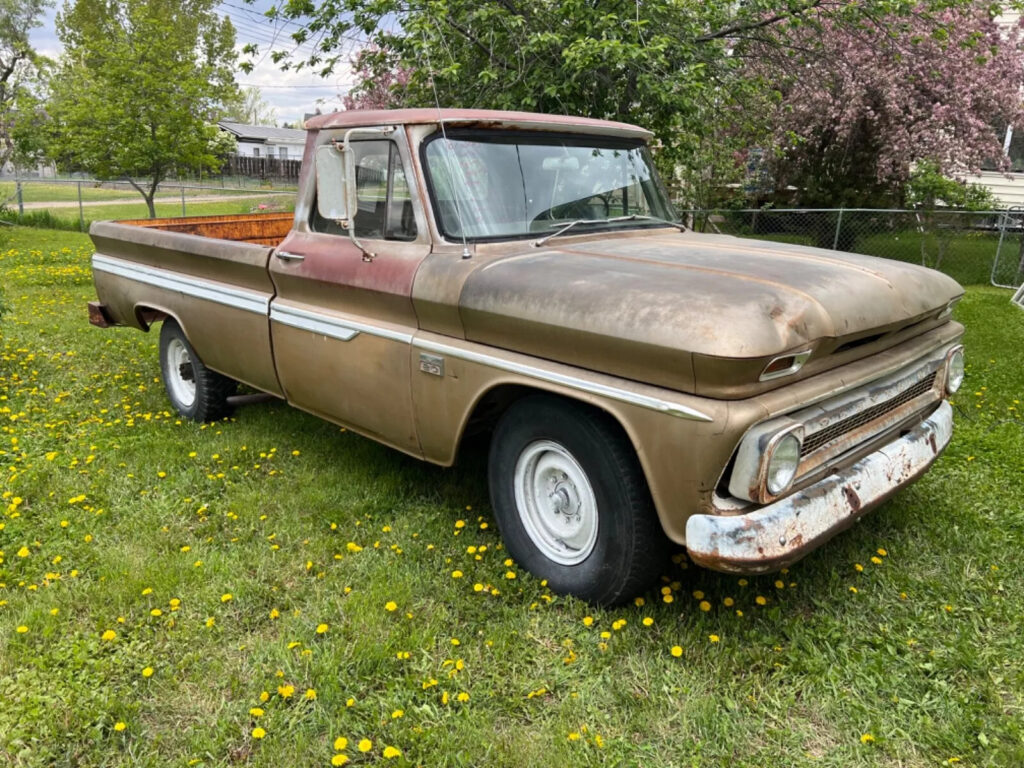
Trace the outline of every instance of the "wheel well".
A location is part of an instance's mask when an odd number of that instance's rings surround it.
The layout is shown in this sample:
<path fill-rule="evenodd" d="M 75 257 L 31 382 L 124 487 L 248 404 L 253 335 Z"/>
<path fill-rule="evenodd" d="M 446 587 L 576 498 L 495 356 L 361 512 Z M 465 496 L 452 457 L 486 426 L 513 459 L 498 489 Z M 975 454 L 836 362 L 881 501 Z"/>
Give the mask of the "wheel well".
<path fill-rule="evenodd" d="M 157 309 L 142 305 L 136 305 L 135 310 L 136 319 L 143 330 L 148 332 L 154 323 L 164 320 L 170 316 L 167 312 Z"/>
<path fill-rule="evenodd" d="M 578 408 L 590 410 L 599 415 L 620 432 L 630 445 L 634 445 L 627 431 L 617 418 L 605 409 L 587 402 L 544 389 L 514 384 L 501 384 L 487 391 L 476 403 L 467 421 L 459 442 L 459 451 L 468 438 L 483 437 L 489 442 L 491 434 L 502 416 L 511 405 L 524 397 L 539 394 L 564 401 Z"/>

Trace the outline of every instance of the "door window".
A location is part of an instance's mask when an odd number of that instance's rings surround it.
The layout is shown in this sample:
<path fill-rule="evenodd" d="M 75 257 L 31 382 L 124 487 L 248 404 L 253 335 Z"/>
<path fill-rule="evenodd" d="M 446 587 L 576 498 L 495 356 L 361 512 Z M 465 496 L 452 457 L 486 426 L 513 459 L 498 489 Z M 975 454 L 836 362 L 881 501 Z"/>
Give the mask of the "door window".
<path fill-rule="evenodd" d="M 397 147 L 394 142 L 385 140 L 351 142 L 355 167 L 357 210 L 354 218 L 355 234 L 361 238 L 410 241 L 415 239 L 417 231 L 409 186 Z M 334 222 L 327 221 L 320 217 L 314 204 L 311 227 L 314 231 L 333 233 L 344 231 Z"/>

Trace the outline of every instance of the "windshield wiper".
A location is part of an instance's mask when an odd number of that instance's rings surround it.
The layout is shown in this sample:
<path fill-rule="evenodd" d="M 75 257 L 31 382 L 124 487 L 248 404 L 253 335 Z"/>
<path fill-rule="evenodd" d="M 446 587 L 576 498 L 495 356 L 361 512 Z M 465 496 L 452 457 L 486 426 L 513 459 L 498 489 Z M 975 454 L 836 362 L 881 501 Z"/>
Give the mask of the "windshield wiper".
<path fill-rule="evenodd" d="M 686 227 L 678 223 L 656 217 L 638 214 L 632 214 L 628 215 L 601 219 L 578 219 L 567 223 L 563 225 L 553 225 L 561 227 L 556 231 L 533 242 L 534 247 L 540 247 L 551 239 L 564 233 L 576 226 L 582 224 L 604 224 L 635 220 L 648 220 L 666 224 L 677 228 L 681 231 L 686 231 Z"/>

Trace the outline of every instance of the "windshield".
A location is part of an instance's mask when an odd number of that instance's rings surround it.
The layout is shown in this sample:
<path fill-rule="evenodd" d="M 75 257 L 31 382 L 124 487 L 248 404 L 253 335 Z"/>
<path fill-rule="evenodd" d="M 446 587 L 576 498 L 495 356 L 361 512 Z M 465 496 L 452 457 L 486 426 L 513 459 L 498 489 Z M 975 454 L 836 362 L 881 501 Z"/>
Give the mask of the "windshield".
<path fill-rule="evenodd" d="M 581 220 L 581 231 L 607 230 L 660 225 L 655 219 L 677 221 L 644 144 L 603 141 L 593 136 L 574 138 L 498 133 L 494 137 L 468 136 L 450 133 L 447 138 L 434 138 L 425 145 L 425 165 L 441 231 L 452 240 L 464 237 L 459 216 L 465 227 L 464 236 L 472 240 L 546 235 L 572 221 Z M 631 216 L 639 218 L 615 221 L 609 219 Z"/>

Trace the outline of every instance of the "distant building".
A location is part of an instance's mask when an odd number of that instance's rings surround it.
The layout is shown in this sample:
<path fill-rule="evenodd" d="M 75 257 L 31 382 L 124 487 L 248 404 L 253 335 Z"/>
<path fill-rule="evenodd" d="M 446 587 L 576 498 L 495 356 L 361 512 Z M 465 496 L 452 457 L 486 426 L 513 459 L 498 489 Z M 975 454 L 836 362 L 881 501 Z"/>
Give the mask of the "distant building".
<path fill-rule="evenodd" d="M 218 124 L 221 129 L 234 135 L 237 142 L 237 155 L 245 157 L 269 157 L 287 160 L 301 160 L 306 140 L 306 132 L 302 130 L 236 123 L 221 120 Z"/>

